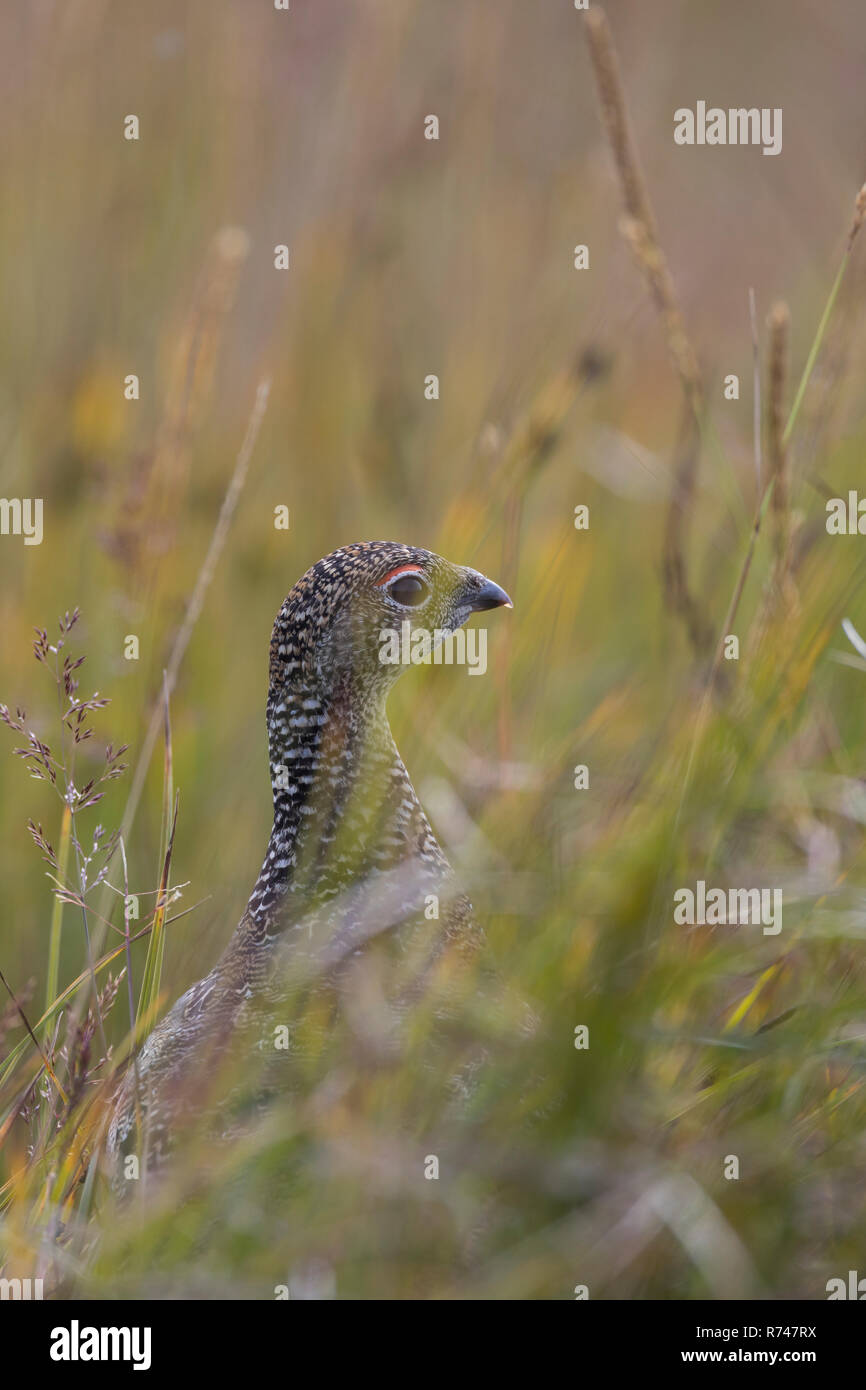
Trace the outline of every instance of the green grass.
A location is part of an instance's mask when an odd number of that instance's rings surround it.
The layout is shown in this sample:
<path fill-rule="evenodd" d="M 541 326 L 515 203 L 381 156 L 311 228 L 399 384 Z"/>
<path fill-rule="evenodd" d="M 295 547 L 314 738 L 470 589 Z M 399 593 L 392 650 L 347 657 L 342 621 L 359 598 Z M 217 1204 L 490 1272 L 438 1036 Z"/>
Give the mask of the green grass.
<path fill-rule="evenodd" d="M 78 789 L 104 769 L 106 744 L 131 746 L 100 803 L 69 816 L 53 788 L 0 748 L 0 966 L 57 1078 L 53 1083 L 18 1013 L 0 1005 L 0 1265 L 7 1276 L 45 1274 L 61 1295 L 268 1298 L 283 1284 L 296 1296 L 514 1298 L 688 1298 L 823 1297 L 826 1281 L 863 1261 L 866 1029 L 864 806 L 866 671 L 844 662 L 843 616 L 866 631 L 859 538 L 826 535 L 823 498 L 858 486 L 866 433 L 862 343 L 856 333 L 865 247 L 856 242 L 829 297 L 857 177 L 837 152 L 808 196 L 744 150 L 672 175 L 668 99 L 638 81 L 633 35 L 615 34 L 661 235 L 706 382 L 701 456 L 683 549 L 689 583 L 714 642 L 699 658 L 662 588 L 662 544 L 682 396 L 644 286 L 617 238 L 618 193 L 606 161 L 577 17 L 455 7 L 445 28 L 413 3 L 376 17 L 360 50 L 347 19 L 299 17 L 318 80 L 306 86 L 297 50 L 268 26 L 193 4 L 131 16 L 114 38 L 86 17 L 75 40 L 106 61 L 71 61 L 67 37 L 41 39 L 27 83 L 54 92 L 46 127 L 0 127 L 0 145 L 20 191 L 1 217 L 4 370 L 2 494 L 46 498 L 46 539 L 38 549 L 0 542 L 0 697 L 69 764 Z M 475 976 L 438 982 L 462 1023 L 435 1066 L 427 1064 L 432 1002 L 414 1019 L 410 1053 L 396 1061 L 359 1046 L 357 1018 L 323 1022 L 303 996 L 287 996 L 286 1013 L 309 1042 L 289 1094 L 233 1144 L 193 1135 L 162 1187 L 141 1183 L 125 1207 L 113 1198 L 98 1159 L 106 1081 L 137 1030 L 212 966 L 241 915 L 270 831 L 264 715 L 269 627 L 288 588 L 315 558 L 350 540 L 388 537 L 431 547 L 502 582 L 516 606 L 489 623 L 489 675 L 435 668 L 409 671 L 389 704 L 397 743 L 448 854 L 465 876 L 508 998 L 530 1003 L 539 1025 L 528 1038 L 518 1006 L 493 1008 Z M 748 284 L 764 310 L 781 293 L 792 311 L 788 425 L 794 602 L 773 604 L 774 542 L 766 515 L 756 540 Z M 784 930 L 676 926 L 673 893 L 701 878 L 716 886 L 783 888 Z M 67 637 L 81 692 L 111 699 L 88 715 L 94 735 L 71 751 L 60 739 L 55 683 L 31 658 L 31 633 L 77 605 L 82 615 Z M 671 92 L 685 82 L 684 56 L 659 45 L 680 21 L 725 78 L 760 39 L 670 3 L 653 50 Z M 104 883 L 60 905 L 43 874 L 77 875 L 97 827 L 125 829 Z M 263 377 L 272 393 L 218 554 L 210 550 Z M 469 1037 L 483 1037 L 488 1060 L 465 1107 L 452 1104 L 447 1083 Z M 738 236 L 702 209 L 715 179 L 736 212 Z M 118 137 L 121 115 L 140 106 L 145 139 L 129 150 Z M 792 106 L 798 80 L 767 55 L 766 72 Z M 417 139 L 427 110 L 447 115 L 438 147 Z M 592 245 L 591 276 L 569 269 L 576 241 Z M 59 867 L 46 866 L 26 827 L 40 824 Z M 272 270 L 274 243 L 293 247 L 288 278 Z M 740 660 L 712 659 L 727 632 L 739 636 Z M 170 756 L 164 756 L 164 671 L 170 670 Z M 121 382 L 139 371 L 143 399 L 124 406 Z M 246 1061 L 234 1057 L 224 1081 L 244 1091 Z M 742 400 L 725 402 L 719 382 L 738 371 Z M 812 134 L 833 150 L 834 107 Z M 138 894 L 141 917 L 124 925 L 125 892 Z M 440 401 L 423 399 L 427 373 L 440 374 Z M 573 530 L 576 504 L 590 505 L 590 530 Z M 272 527 L 278 504 L 291 507 L 291 531 Z M 140 637 L 140 659 L 123 659 L 127 634 Z M 575 765 L 590 767 L 589 789 L 574 789 Z"/>

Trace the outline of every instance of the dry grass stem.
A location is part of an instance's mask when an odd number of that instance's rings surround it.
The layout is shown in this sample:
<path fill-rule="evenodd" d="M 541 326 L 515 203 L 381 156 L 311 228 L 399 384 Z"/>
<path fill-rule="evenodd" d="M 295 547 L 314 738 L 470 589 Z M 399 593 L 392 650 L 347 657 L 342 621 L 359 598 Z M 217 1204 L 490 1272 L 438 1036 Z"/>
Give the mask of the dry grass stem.
<path fill-rule="evenodd" d="M 595 8 L 588 13 L 585 22 L 603 122 L 609 137 L 626 210 L 618 225 L 661 317 L 667 348 L 684 393 L 687 417 L 681 425 L 677 446 L 673 487 L 664 534 L 662 568 L 666 602 L 684 623 L 693 646 L 698 653 L 706 652 L 711 641 L 711 629 L 690 589 L 686 553 L 688 523 L 700 454 L 700 424 L 703 412 L 703 389 L 697 357 L 688 335 L 674 285 L 660 241 L 631 133 L 622 81 L 609 24 L 602 10 Z"/>

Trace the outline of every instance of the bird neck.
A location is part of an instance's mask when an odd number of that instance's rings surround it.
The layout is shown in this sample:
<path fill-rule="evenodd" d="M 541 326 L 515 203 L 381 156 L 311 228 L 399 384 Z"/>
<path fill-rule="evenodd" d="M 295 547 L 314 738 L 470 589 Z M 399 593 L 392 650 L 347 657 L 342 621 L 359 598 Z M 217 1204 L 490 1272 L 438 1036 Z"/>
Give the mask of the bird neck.
<path fill-rule="evenodd" d="M 269 759 L 275 818 L 265 858 L 246 910 L 254 925 L 278 932 L 289 923 L 294 903 L 297 912 L 308 908 L 311 900 L 331 897 L 372 867 L 387 867 L 405 858 L 419 837 L 433 836 L 395 745 L 381 697 L 361 701 L 347 689 L 322 690 L 317 685 L 298 681 L 271 691 L 268 702 Z"/>

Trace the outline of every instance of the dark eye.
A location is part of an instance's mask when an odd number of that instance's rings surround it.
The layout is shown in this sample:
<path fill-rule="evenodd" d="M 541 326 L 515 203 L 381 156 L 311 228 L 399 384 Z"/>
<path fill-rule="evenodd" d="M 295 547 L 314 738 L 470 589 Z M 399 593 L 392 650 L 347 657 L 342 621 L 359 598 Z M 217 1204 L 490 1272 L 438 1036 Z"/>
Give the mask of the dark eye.
<path fill-rule="evenodd" d="M 415 574 L 408 574 L 396 578 L 388 587 L 387 591 L 392 598 L 402 606 L 411 607 L 418 606 L 428 597 L 429 589 L 425 581 Z"/>

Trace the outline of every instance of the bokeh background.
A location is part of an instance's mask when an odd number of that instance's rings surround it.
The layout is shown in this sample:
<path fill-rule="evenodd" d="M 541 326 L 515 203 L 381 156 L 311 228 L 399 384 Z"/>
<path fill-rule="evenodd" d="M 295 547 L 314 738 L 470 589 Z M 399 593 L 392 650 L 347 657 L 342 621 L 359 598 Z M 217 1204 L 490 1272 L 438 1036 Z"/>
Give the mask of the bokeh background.
<path fill-rule="evenodd" d="M 866 631 L 860 538 L 826 536 L 823 499 L 859 485 L 866 438 L 862 313 L 866 247 L 857 242 L 790 444 L 793 601 L 783 621 L 763 617 L 773 552 L 762 532 L 734 624 L 743 652 L 706 691 L 711 650 L 696 651 L 664 591 L 661 560 L 683 401 L 658 315 L 619 228 L 622 194 L 598 106 L 581 16 L 567 0 L 293 1 L 290 12 L 229 0 L 33 3 L 0 7 L 0 162 L 0 496 L 44 498 L 43 545 L 0 537 L 0 696 L 51 744 L 57 694 L 31 656 L 32 630 L 79 606 L 70 651 L 86 655 L 81 689 L 110 697 L 77 767 L 83 778 L 110 740 L 137 755 L 263 379 L 272 390 L 243 491 L 171 700 L 174 776 L 180 803 L 172 873 L 191 912 L 169 928 L 163 984 L 167 1004 L 215 963 L 245 904 L 271 828 L 264 723 L 269 629 L 286 591 L 316 558 L 351 540 L 389 538 L 429 547 L 490 574 L 511 592 L 516 610 L 489 623 L 490 671 L 483 681 L 449 669 L 409 672 L 390 701 L 396 740 L 445 846 L 466 873 L 499 970 L 540 1015 L 538 1036 L 502 1049 L 500 1083 L 480 1097 L 444 1181 L 421 1180 L 437 1102 L 409 1122 L 410 1065 L 399 1125 L 373 1081 L 365 1101 L 309 1120 L 291 1156 L 304 1175 L 278 1218 L 252 1169 L 209 1259 L 200 1252 L 221 1200 L 174 1188 L 148 1228 L 87 1237 L 69 1276 L 105 1296 L 163 1292 L 259 1298 L 284 1281 L 300 1296 L 570 1297 L 581 1283 L 596 1297 L 823 1297 L 826 1279 L 862 1265 L 866 1219 L 863 1190 L 866 676 L 840 631 L 843 615 Z M 690 588 L 715 642 L 744 562 L 756 503 L 749 296 L 754 288 L 763 359 L 769 306 L 789 305 L 789 404 L 842 256 L 866 165 L 862 103 L 866 17 L 857 0 L 702 3 L 607 4 L 648 193 L 704 382 L 706 415 L 684 546 Z M 0 966 L 41 1013 L 52 897 L 26 818 L 56 837 L 60 804 L 11 754 L 17 738 L 0 729 Z M 672 892 L 697 880 L 785 890 L 783 934 L 675 927 Z M 783 108 L 783 152 L 674 145 L 673 109 L 711 104 Z M 152 892 L 158 880 L 164 782 L 158 746 L 128 845 L 130 887 Z M 1 1229 L 20 1256 L 41 1219 L 24 1199 L 5 1208 Z M 80 920 L 65 910 L 60 983 L 84 969 Z M 15 1123 L 0 1158 L 0 1180 L 15 1180 L 27 1164 L 28 1126 Z M 119 779 L 86 824 L 119 825 L 130 778 Z M 740 400 L 724 400 L 726 374 L 740 375 Z M 575 244 L 589 245 L 590 269 L 573 269 Z M 123 400 L 127 374 L 140 376 L 140 400 Z M 574 790 L 575 764 L 589 765 L 590 789 Z M 590 1051 L 572 1046 L 579 1023 L 590 1025 Z M 126 115 L 139 116 L 140 140 L 122 138 Z M 124 660 L 126 635 L 139 635 L 140 660 Z M 740 1180 L 722 1177 L 728 1154 L 740 1156 Z M 424 140 L 426 115 L 439 116 L 440 140 Z M 589 531 L 572 526 L 579 503 L 590 506 Z M 290 270 L 273 268 L 279 243 L 290 246 Z M 290 508 L 290 530 L 274 529 L 275 506 Z M 440 399 L 425 400 L 424 378 L 439 376 Z"/>

